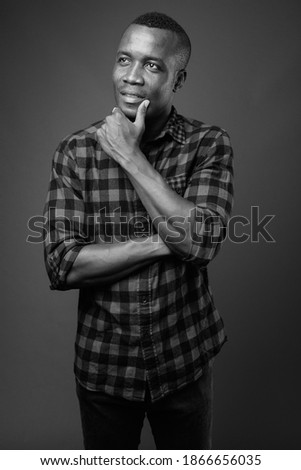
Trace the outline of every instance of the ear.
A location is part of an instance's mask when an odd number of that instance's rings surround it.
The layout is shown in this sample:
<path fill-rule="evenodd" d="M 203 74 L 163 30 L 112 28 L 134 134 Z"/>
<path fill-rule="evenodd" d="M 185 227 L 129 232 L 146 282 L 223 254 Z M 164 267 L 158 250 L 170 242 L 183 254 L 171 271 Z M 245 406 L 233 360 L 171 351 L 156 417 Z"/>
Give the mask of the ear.
<path fill-rule="evenodd" d="M 178 71 L 177 71 L 174 85 L 173 90 L 174 93 L 184 85 L 187 75 L 187 73 L 185 69 L 183 69 Z"/>

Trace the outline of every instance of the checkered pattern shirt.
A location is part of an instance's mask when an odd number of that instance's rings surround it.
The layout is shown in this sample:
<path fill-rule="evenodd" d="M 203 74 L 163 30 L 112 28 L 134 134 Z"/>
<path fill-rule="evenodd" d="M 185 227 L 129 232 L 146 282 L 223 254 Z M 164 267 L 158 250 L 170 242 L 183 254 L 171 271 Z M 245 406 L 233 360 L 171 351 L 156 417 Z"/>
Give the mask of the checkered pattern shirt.
<path fill-rule="evenodd" d="M 207 263 L 217 254 L 225 235 L 225 229 L 232 205 L 232 151 L 228 135 L 224 130 L 179 115 L 173 107 L 169 120 L 160 135 L 142 149 L 149 161 L 175 192 L 197 205 L 200 223 L 193 224 L 192 247 L 185 257 L 171 256 L 163 258 L 117 282 L 80 289 L 74 368 L 77 379 L 85 388 L 142 402 L 148 384 L 153 402 L 199 378 L 206 364 L 218 353 L 226 339 L 223 322 L 214 305 L 207 274 Z M 52 289 L 65 290 L 66 277 L 81 248 L 88 243 L 109 243 L 152 234 L 155 230 L 147 213 L 123 169 L 102 150 L 95 133 L 101 125 L 101 121 L 90 127 L 69 136 L 62 141 L 54 155 L 49 189 L 45 210 L 49 228 L 45 246 L 45 261 Z"/>

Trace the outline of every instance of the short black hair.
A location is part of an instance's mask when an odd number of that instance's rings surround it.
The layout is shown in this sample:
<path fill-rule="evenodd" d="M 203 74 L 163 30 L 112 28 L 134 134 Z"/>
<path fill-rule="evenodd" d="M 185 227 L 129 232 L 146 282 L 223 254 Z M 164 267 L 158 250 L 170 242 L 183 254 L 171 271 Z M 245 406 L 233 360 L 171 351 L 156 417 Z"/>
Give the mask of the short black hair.
<path fill-rule="evenodd" d="M 185 69 L 189 61 L 191 53 L 191 43 L 189 37 L 185 31 L 175 20 L 168 16 L 162 13 L 156 12 L 148 12 L 137 17 L 131 24 L 136 24 L 149 27 L 150 28 L 156 28 L 168 30 L 173 32 L 177 34 L 178 38 L 178 45 L 177 49 L 178 63 L 180 69 Z"/>

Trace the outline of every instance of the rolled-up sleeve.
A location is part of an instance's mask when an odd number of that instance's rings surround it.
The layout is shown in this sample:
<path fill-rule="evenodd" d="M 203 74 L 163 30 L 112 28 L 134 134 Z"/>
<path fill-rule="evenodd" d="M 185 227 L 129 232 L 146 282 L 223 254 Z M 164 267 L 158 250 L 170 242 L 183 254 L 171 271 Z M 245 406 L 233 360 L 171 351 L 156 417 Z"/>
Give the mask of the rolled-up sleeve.
<path fill-rule="evenodd" d="M 80 179 L 75 158 L 72 151 L 73 144 L 67 139 L 60 144 L 53 157 L 51 174 L 48 192 L 44 210 L 44 216 L 47 223 L 47 236 L 44 243 L 44 256 L 46 268 L 51 284 L 51 289 L 66 290 L 66 278 L 80 250 L 87 242 L 87 238 L 85 232 L 85 210 Z"/>
<path fill-rule="evenodd" d="M 193 202 L 196 205 L 190 216 L 191 226 L 191 237 L 190 252 L 185 261 L 195 263 L 201 265 L 205 265 L 216 256 L 226 235 L 226 228 L 231 213 L 233 202 L 233 152 L 228 134 L 224 131 L 211 130 L 206 137 L 206 145 L 200 145 L 196 164 L 184 195 L 185 198 Z"/>

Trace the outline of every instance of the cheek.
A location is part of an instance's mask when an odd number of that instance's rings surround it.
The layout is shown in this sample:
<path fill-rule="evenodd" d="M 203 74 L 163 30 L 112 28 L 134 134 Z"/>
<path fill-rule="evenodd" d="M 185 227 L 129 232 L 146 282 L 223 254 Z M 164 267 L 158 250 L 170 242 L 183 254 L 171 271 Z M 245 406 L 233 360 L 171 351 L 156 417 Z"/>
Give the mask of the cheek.
<path fill-rule="evenodd" d="M 113 71 L 112 78 L 113 83 L 115 86 L 118 81 L 118 75 L 116 71 Z"/>
<path fill-rule="evenodd" d="M 113 70 L 112 75 L 112 80 L 114 85 L 118 84 L 120 81 L 122 77 L 122 72 L 119 68 L 115 67 Z"/>
<path fill-rule="evenodd" d="M 172 94 L 172 90 L 170 86 L 170 85 L 162 85 L 152 90 L 152 96 L 156 101 L 165 102 L 169 101 L 170 98 Z"/>
<path fill-rule="evenodd" d="M 163 78 L 162 76 L 161 79 L 155 80 L 150 84 L 150 87 L 152 91 L 153 96 L 160 100 L 167 101 L 169 100 L 171 95 L 173 95 L 173 92 L 172 92 L 174 84 L 171 76 L 166 76 L 166 74 Z"/>

